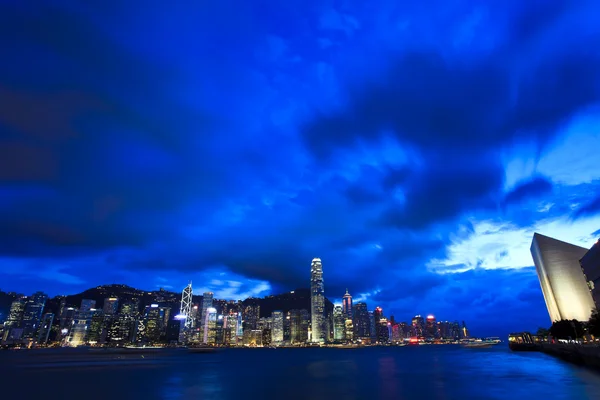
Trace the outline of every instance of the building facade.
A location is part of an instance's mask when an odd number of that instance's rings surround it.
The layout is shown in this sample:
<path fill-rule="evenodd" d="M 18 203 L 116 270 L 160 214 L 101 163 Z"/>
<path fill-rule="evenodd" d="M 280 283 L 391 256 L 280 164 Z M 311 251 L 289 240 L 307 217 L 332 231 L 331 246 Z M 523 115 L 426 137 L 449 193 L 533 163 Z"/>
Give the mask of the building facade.
<path fill-rule="evenodd" d="M 319 343 L 324 342 L 327 335 L 325 331 L 326 329 L 324 325 L 325 313 L 325 303 L 324 286 L 322 262 L 319 258 L 313 258 L 311 266 L 311 322 L 312 342 Z"/>
<path fill-rule="evenodd" d="M 272 319 L 271 336 L 271 343 L 274 345 L 281 345 L 284 340 L 284 315 L 282 311 L 273 311 L 271 319 Z"/>
<path fill-rule="evenodd" d="M 586 279 L 579 262 L 587 252 L 587 249 L 536 233 L 535 232 L 531 246 L 531 252 L 550 318 L 552 322 L 569 319 L 575 319 L 581 321 L 588 321 L 592 311 L 595 307 Z"/>
<path fill-rule="evenodd" d="M 342 299 L 342 307 L 345 318 L 346 319 L 352 319 L 353 317 L 353 308 L 352 297 L 349 293 L 347 288 L 345 293 Z"/>
<path fill-rule="evenodd" d="M 596 309 L 600 309 L 600 240 L 598 240 L 592 247 L 580 260 L 580 264 L 585 275 L 588 286 L 590 289 Z"/>

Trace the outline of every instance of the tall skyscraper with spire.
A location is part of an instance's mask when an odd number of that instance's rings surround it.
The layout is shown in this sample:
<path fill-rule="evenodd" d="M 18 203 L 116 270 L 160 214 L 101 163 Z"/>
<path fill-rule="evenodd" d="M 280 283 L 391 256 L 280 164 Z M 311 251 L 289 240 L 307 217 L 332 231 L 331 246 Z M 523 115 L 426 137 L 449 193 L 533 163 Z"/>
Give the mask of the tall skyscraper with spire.
<path fill-rule="evenodd" d="M 353 308 L 352 297 L 349 293 L 347 288 L 346 292 L 343 297 L 342 302 L 343 313 L 345 317 L 345 319 L 352 319 L 353 315 Z"/>
<path fill-rule="evenodd" d="M 185 320 L 184 325 L 186 329 L 192 328 L 193 321 L 191 317 L 192 315 L 192 298 L 193 294 L 192 285 L 191 281 L 184 289 L 182 293 L 181 305 L 180 310 L 180 315 L 185 316 Z"/>
<path fill-rule="evenodd" d="M 311 266 L 311 319 L 312 341 L 316 343 L 323 342 L 325 341 L 326 333 L 324 329 L 325 309 L 324 285 L 322 264 L 320 258 L 313 258 Z"/>

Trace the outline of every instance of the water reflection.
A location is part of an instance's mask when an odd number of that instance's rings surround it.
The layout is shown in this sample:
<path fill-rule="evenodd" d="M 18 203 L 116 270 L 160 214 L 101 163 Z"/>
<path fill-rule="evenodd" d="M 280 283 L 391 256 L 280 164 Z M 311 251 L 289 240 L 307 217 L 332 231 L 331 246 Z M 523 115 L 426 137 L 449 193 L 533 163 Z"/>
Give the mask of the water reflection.
<path fill-rule="evenodd" d="M 61 368 L 47 368 L 32 364 L 29 368 L 21 361 L 0 357 L 0 374 L 2 381 L 14 383 L 3 387 L 2 398 L 36 398 L 47 397 L 47 388 L 52 387 L 52 398 L 69 398 L 74 393 L 86 393 L 86 398 L 92 399 L 121 398 L 150 400 L 155 399 L 221 399 L 230 400 L 309 399 L 314 400 L 339 398 L 345 400 L 379 399 L 430 400 L 530 400 L 535 399 L 600 400 L 600 375 L 542 354 L 534 353 L 526 354 L 510 353 L 508 349 L 472 350 L 449 346 L 416 346 L 412 348 L 372 348 L 351 350 L 325 349 L 231 350 L 208 356 L 166 356 L 160 360 L 148 360 L 133 365 L 120 360 L 94 368 L 78 368 L 83 360 L 55 360 L 63 364 Z M 90 392 L 90 382 L 103 382 Z M 68 375 L 68 384 L 56 386 L 56 382 L 63 382 Z"/>
<path fill-rule="evenodd" d="M 396 362 L 394 358 L 390 356 L 386 356 L 379 359 L 379 373 L 381 393 L 381 399 L 402 399 L 398 389 L 398 384 L 399 380 L 396 376 L 397 373 Z"/>

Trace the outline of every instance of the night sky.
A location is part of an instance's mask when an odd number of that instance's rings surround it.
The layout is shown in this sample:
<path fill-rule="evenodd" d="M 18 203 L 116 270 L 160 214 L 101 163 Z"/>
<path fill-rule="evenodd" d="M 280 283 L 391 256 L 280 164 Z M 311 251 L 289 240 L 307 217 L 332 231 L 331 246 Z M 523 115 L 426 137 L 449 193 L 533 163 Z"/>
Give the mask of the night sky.
<path fill-rule="evenodd" d="M 534 231 L 589 248 L 600 235 L 600 6 L 597 1 L 522 1 L 481 2 L 444 0 L 420 2 L 374 1 L 204 1 L 188 2 L 129 1 L 99 9 L 80 2 L 3 1 L 0 7 L 0 289 L 27 293 L 42 289 L 52 295 L 74 293 L 100 284 L 123 283 L 150 291 L 161 287 L 179 292 L 192 279 L 196 294 L 210 288 L 218 299 L 261 296 L 309 286 L 311 259 L 319 256 L 323 261 L 326 297 L 339 303 L 345 290 L 403 321 L 417 314 L 434 313 L 439 320 L 465 320 L 474 334 L 493 335 L 550 325 L 529 249 Z"/>

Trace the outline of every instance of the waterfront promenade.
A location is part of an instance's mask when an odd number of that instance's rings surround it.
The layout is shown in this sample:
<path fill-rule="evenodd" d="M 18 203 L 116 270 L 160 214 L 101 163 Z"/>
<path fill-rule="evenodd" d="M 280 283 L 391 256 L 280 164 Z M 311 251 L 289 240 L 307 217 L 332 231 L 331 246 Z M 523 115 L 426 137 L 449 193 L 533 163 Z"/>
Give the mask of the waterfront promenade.
<path fill-rule="evenodd" d="M 574 343 L 539 343 L 535 345 L 537 350 L 547 354 L 555 356 L 567 361 L 577 364 L 600 370 L 600 343 L 590 343 L 586 344 Z"/>

